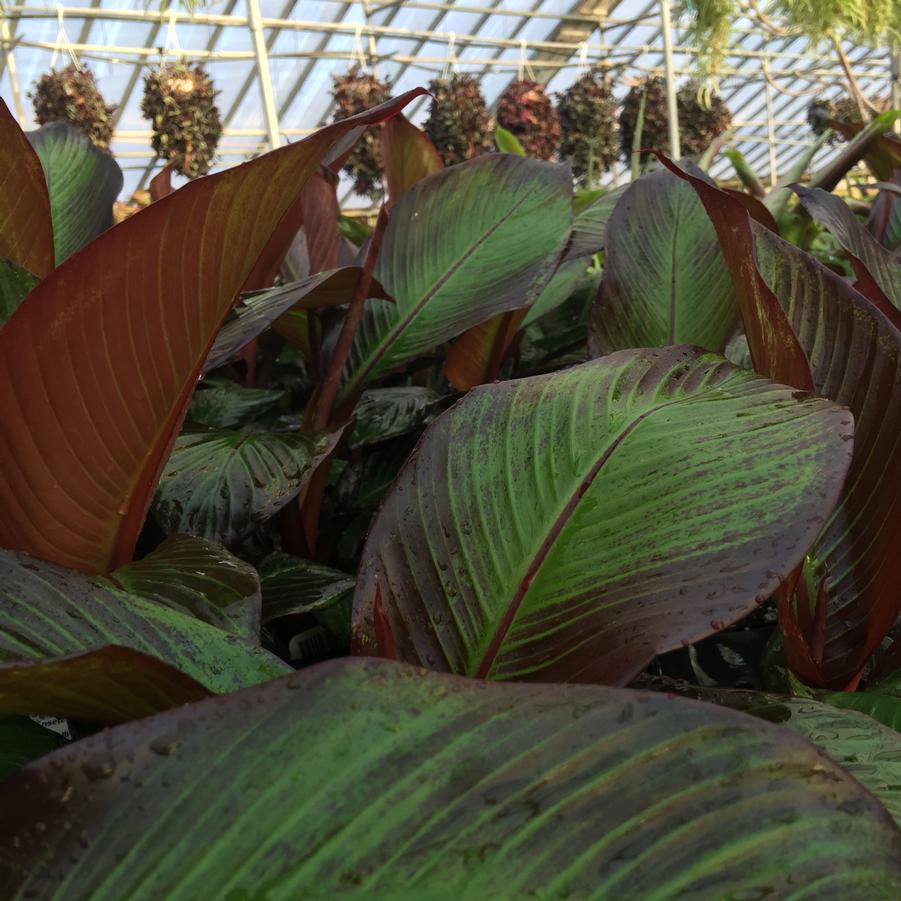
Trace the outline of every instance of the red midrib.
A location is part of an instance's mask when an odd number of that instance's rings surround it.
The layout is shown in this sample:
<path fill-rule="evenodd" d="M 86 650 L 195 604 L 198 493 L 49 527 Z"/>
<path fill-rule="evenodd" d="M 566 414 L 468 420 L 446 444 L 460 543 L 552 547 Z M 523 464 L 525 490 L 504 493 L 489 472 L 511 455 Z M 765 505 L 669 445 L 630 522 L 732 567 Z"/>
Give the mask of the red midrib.
<path fill-rule="evenodd" d="M 554 522 L 538 549 L 528 569 L 516 589 L 475 674 L 475 678 L 485 678 L 493 666 L 502 644 L 517 614 L 523 600 L 535 576 L 575 508 L 598 474 L 613 453 L 634 430 L 643 421 L 653 413 L 678 401 L 674 400 L 654 407 L 639 416 L 623 430 L 605 451 L 582 480 L 569 500 Z"/>

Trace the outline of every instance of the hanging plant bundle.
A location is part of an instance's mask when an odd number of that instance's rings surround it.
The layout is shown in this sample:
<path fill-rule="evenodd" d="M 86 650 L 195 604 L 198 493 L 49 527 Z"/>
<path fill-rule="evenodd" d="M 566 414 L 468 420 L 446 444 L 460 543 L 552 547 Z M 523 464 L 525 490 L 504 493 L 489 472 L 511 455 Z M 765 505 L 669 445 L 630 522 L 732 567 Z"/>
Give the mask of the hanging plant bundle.
<path fill-rule="evenodd" d="M 336 106 L 333 120 L 338 121 L 360 113 L 388 100 L 390 96 L 390 84 L 379 81 L 375 76 L 364 72 L 356 64 L 346 75 L 334 77 L 333 95 Z M 377 129 L 367 129 L 346 162 L 343 170 L 354 178 L 354 190 L 359 194 L 377 198 L 382 193 L 381 176 L 382 170 L 379 134 Z"/>
<path fill-rule="evenodd" d="M 860 124 L 862 119 L 858 105 L 852 97 L 843 97 L 812 101 L 808 107 L 807 116 L 808 124 L 815 135 L 821 135 L 829 128 L 826 120 L 833 119 L 852 124 Z M 889 100 L 885 98 L 869 98 L 869 102 L 875 106 L 880 112 L 889 108 Z M 835 134 L 833 140 L 843 140 L 842 136 Z"/>
<path fill-rule="evenodd" d="M 72 64 L 61 71 L 53 70 L 45 74 L 36 82 L 33 90 L 28 96 L 32 100 L 36 120 L 40 125 L 61 121 L 69 123 L 89 137 L 98 148 L 108 151 L 113 132 L 112 117 L 116 107 L 106 105 L 95 81 L 93 73 L 87 68 L 80 70 Z"/>
<path fill-rule="evenodd" d="M 595 176 L 608 170 L 615 161 L 617 154 L 615 103 L 611 83 L 601 72 L 593 71 L 582 76 L 566 91 L 560 95 L 557 108 L 562 135 L 560 148 L 561 156 L 571 161 L 574 175 L 582 182 L 593 182 Z"/>
<path fill-rule="evenodd" d="M 466 74 L 454 74 L 448 79 L 437 79 L 430 82 L 429 90 L 432 95 L 428 118 L 424 125 L 424 130 L 435 146 L 445 166 L 453 165 L 472 158 L 492 149 L 491 121 L 485 100 L 475 78 Z"/>
<path fill-rule="evenodd" d="M 550 161 L 560 147 L 560 125 L 556 111 L 543 86 L 535 81 L 513 81 L 498 102 L 497 123 L 515 135 L 529 157 Z"/>
<path fill-rule="evenodd" d="M 175 171 L 190 178 L 205 175 L 211 168 L 222 129 L 219 111 L 215 103 L 216 92 L 211 79 L 201 65 L 193 66 L 181 62 L 162 66 L 150 72 L 145 78 L 141 111 L 152 124 L 153 133 L 152 144 L 158 156 L 169 161 L 175 161 Z"/>
<path fill-rule="evenodd" d="M 731 112 L 718 95 L 704 96 L 699 83 L 692 79 L 677 91 L 677 105 L 681 151 L 685 156 L 702 153 L 719 136 L 731 126 Z M 665 80 L 660 77 L 650 77 L 641 84 L 632 88 L 625 98 L 620 118 L 621 147 L 624 157 L 628 160 L 632 150 L 633 137 L 642 91 L 647 92 L 641 141 L 642 147 L 669 150 L 668 124 L 668 112 Z"/>
<path fill-rule="evenodd" d="M 717 94 L 705 94 L 697 81 L 691 80 L 682 86 L 677 93 L 677 105 L 679 117 L 681 150 L 683 155 L 690 155 L 703 153 L 715 139 L 729 129 L 732 119 L 731 111 Z"/>
<path fill-rule="evenodd" d="M 642 82 L 632 87 L 624 99 L 619 119 L 621 148 L 624 159 L 628 161 L 631 157 L 635 130 L 642 94 L 646 97 L 640 145 L 645 148 L 668 149 L 668 136 L 666 91 L 664 79 L 657 77 L 649 77 Z"/>

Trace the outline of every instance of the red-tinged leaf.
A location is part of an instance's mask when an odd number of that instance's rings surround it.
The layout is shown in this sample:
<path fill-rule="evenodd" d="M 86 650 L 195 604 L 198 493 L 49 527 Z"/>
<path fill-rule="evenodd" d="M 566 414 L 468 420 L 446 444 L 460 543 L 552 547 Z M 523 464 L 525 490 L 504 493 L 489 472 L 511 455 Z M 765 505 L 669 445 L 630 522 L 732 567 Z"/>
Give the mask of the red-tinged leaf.
<path fill-rule="evenodd" d="M 797 630 L 782 616 L 783 637 L 790 664 L 808 680 L 840 689 L 848 685 L 901 613 L 901 561 L 897 553 L 897 536 L 901 531 L 901 332 L 850 284 L 812 257 L 753 222 L 733 199 L 704 183 L 705 205 L 724 243 L 747 248 L 747 258 L 731 254 L 734 278 L 765 285 L 770 296 L 776 300 L 809 364 L 816 392 L 850 409 L 855 419 L 854 456 L 837 508 L 806 557 L 801 579 L 805 582 L 791 603 L 783 599 L 783 611 L 793 611 Z M 822 655 L 822 678 L 813 679 L 808 663 L 815 660 L 813 627 L 804 628 L 804 609 L 814 602 L 823 578 L 828 598 L 825 648 Z M 802 649 L 797 640 L 798 631 L 806 635 L 807 646 Z"/>
<path fill-rule="evenodd" d="M 822 653 L 817 659 L 810 644 L 810 631 L 801 625 L 801 618 L 808 620 L 812 617 L 810 606 L 800 599 L 795 607 L 796 591 L 807 592 L 800 577 L 804 567 L 799 567 L 798 571 L 777 590 L 776 595 L 779 614 L 779 619 L 784 651 L 792 671 L 810 684 L 819 685 L 825 684 L 826 677 L 822 667 Z"/>
<path fill-rule="evenodd" d="M 776 381 L 807 391 L 814 390 L 810 367 L 786 314 L 756 265 L 756 254 L 750 216 L 743 204 L 725 194 L 707 181 L 685 171 L 659 152 L 654 153 L 667 169 L 687 181 L 695 188 L 716 229 L 724 257 L 729 267 L 744 325 L 752 360 L 756 371 Z"/>
<path fill-rule="evenodd" d="M 476 386 L 496 379 L 502 362 L 528 312 L 527 308 L 496 315 L 490 319 L 470 329 L 451 344 L 445 359 L 445 374 L 449 382 L 460 391 L 467 391 Z"/>
<path fill-rule="evenodd" d="M 440 156 L 428 137 L 401 114 L 382 125 L 381 146 L 383 164 L 388 187 L 388 194 L 391 205 L 416 183 L 427 176 L 442 169 L 443 165 Z"/>
<path fill-rule="evenodd" d="M 141 718 L 209 697 L 212 693 L 193 678 L 157 658 L 127 647 L 111 645 L 94 650 L 69 656 L 0 664 L 0 715 L 40 715 L 72 718 L 100 725 L 111 725 Z"/>
<path fill-rule="evenodd" d="M 337 177 L 330 170 L 323 168 L 312 177 L 302 191 L 300 199 L 302 212 L 303 232 L 305 236 L 310 269 L 310 273 L 314 274 L 322 271 L 335 269 L 339 266 L 338 257 L 339 234 L 338 227 Z"/>
<path fill-rule="evenodd" d="M 849 408 L 855 417 L 855 451 L 838 507 L 807 556 L 801 578 L 805 580 L 807 600 L 795 604 L 815 602 L 820 581 L 825 578 L 828 598 L 826 637 L 822 666 L 828 687 L 845 688 L 901 613 L 901 596 L 896 588 L 901 580 L 901 564 L 897 552 L 897 536 L 901 530 L 901 332 L 845 280 L 802 251 L 758 226 L 754 228 L 758 266 L 789 318 L 810 362 L 817 393 Z M 786 650 L 791 663 L 793 648 L 786 635 Z M 814 634 L 807 634 L 812 648 Z"/>
<path fill-rule="evenodd" d="M 385 614 L 381 598 L 381 593 L 378 579 L 376 577 L 374 606 L 373 611 L 374 626 L 377 648 L 379 657 L 386 659 L 397 660 L 396 646 L 390 624 Z"/>
<path fill-rule="evenodd" d="M 288 208 L 261 251 L 252 269 L 241 286 L 240 293 L 255 291 L 265 289 L 273 285 L 286 256 L 303 222 L 303 208 L 301 200 L 302 190 Z"/>
<path fill-rule="evenodd" d="M 241 288 L 241 293 L 260 291 L 273 285 L 298 234 L 303 225 L 310 270 L 313 274 L 337 268 L 337 202 L 334 183 L 336 177 L 327 169 L 321 166 L 319 171 L 311 177 L 287 211 L 271 236 Z"/>
<path fill-rule="evenodd" d="M 355 649 L 369 654 L 375 650 L 374 589 L 376 579 L 400 660 L 462 675 L 497 680 L 627 682 L 658 654 L 706 637 L 748 613 L 794 571 L 832 511 L 851 457 L 852 419 L 845 409 L 768 381 L 693 347 L 622 351 L 561 372 L 478 387 L 431 424 L 388 492 L 369 530 L 354 600 Z"/>
<path fill-rule="evenodd" d="M 890 182 L 880 182 L 880 190 L 871 205 L 869 219 L 867 226 L 869 230 L 882 245 L 893 251 L 897 251 L 901 245 L 901 168 L 897 168 L 894 173 Z"/>
<path fill-rule="evenodd" d="M 5 258 L 41 278 L 47 275 L 54 267 L 54 249 L 49 196 L 42 167 L 38 157 L 4 101 L 0 98 L 0 195 L 3 199 L 0 209 L 0 258 Z"/>
<path fill-rule="evenodd" d="M 838 155 L 835 161 L 828 163 L 822 173 L 817 173 L 812 181 L 816 186 L 829 190 L 835 187 L 847 171 L 861 159 L 878 179 L 887 180 L 891 178 L 893 171 L 901 166 L 901 141 L 888 133 L 899 116 L 898 111 L 890 110 L 876 117 L 868 124 L 844 122 L 836 119 L 825 119 L 825 125 L 842 135 L 850 143 Z"/>
<path fill-rule="evenodd" d="M 896 326 L 901 326 L 901 260 L 873 238 L 843 200 L 821 189 L 808 189 L 800 185 L 795 185 L 794 190 L 805 210 L 821 225 L 828 229 L 837 240 L 850 259 L 857 278 L 859 290 L 879 307 L 882 312 L 892 318 Z"/>
<path fill-rule="evenodd" d="M 82 252 L 70 258 L 32 292 L 0 332 L 0 411 L 5 437 L 0 447 L 0 544 L 88 572 L 106 572 L 129 561 L 158 477 L 175 438 L 202 365 L 235 296 L 291 202 L 325 157 L 341 148 L 366 125 L 389 117 L 422 91 L 413 91 L 359 116 L 333 124 L 301 142 L 267 154 L 244 165 L 193 182 L 104 233 Z"/>
<path fill-rule="evenodd" d="M 740 202 L 744 207 L 753 219 L 776 234 L 779 234 L 779 227 L 770 211 L 759 198 L 744 192 L 724 187 L 723 191 Z"/>
<path fill-rule="evenodd" d="M 151 202 L 155 202 L 160 200 L 172 193 L 174 189 L 172 185 L 172 176 L 176 162 L 170 162 L 156 175 L 151 180 L 149 186 L 149 190 Z"/>

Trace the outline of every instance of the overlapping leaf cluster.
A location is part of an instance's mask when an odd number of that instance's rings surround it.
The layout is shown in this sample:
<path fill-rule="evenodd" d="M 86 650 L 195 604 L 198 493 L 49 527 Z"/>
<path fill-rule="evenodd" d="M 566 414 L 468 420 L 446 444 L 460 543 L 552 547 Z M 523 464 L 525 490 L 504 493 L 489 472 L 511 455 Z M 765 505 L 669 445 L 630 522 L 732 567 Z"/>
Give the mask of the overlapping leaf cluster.
<path fill-rule="evenodd" d="M 896 540 L 901 518 L 901 279 L 891 208 L 879 207 L 865 224 L 830 190 L 857 160 L 888 167 L 901 157 L 888 114 L 857 133 L 807 185 L 730 194 L 694 165 L 670 162 L 612 192 L 575 192 L 569 167 L 513 154 L 482 154 L 445 170 L 429 138 L 399 115 L 414 91 L 237 168 L 189 183 L 110 227 L 116 164 L 64 125 L 26 136 L 0 106 L 0 198 L 0 361 L 0 889 L 4 897 L 228 897 L 791 897 L 810 888 L 849 899 L 894 899 L 901 890 L 901 754 Z M 373 226 L 340 218 L 335 176 L 363 127 L 377 132 L 388 195 Z M 809 252 L 827 229 L 846 278 Z"/>

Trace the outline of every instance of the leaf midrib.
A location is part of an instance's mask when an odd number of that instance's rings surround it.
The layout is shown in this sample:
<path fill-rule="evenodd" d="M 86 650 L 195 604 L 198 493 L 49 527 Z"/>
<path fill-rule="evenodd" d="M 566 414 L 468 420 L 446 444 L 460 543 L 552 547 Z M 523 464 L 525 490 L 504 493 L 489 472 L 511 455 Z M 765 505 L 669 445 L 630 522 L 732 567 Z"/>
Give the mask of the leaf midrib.
<path fill-rule="evenodd" d="M 529 199 L 529 195 L 525 194 L 479 237 L 473 241 L 461 256 L 451 263 L 449 267 L 413 305 L 408 313 L 401 317 L 379 342 L 374 350 L 370 353 L 367 363 L 358 370 L 356 374 L 344 387 L 342 393 L 345 397 L 366 381 L 367 376 L 374 369 L 384 356 L 387 350 L 395 340 L 422 311 L 429 302 L 473 254 L 484 245 L 485 241 L 495 232 Z"/>
<path fill-rule="evenodd" d="M 639 415 L 623 429 L 607 447 L 578 485 L 554 521 L 538 548 L 512 596 L 473 677 L 483 679 L 487 677 L 495 662 L 508 632 L 514 621 L 524 598 L 554 544 L 581 500 L 612 455 L 636 429 L 639 425 L 654 413 L 677 404 L 696 399 L 694 395 L 687 397 L 681 397 L 657 404 Z"/>

